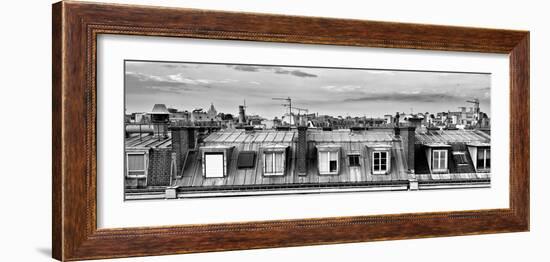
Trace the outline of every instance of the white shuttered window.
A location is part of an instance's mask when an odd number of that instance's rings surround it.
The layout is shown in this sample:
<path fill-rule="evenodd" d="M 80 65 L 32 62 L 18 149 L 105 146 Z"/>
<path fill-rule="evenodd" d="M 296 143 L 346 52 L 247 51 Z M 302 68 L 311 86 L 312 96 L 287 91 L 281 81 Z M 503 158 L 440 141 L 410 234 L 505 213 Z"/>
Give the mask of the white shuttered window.
<path fill-rule="evenodd" d="M 283 175 L 284 173 L 284 159 L 283 152 L 268 152 L 264 153 L 264 174 L 269 175 Z"/>
<path fill-rule="evenodd" d="M 433 150 L 432 163 L 432 170 L 441 172 L 443 171 L 447 171 L 447 150 Z"/>

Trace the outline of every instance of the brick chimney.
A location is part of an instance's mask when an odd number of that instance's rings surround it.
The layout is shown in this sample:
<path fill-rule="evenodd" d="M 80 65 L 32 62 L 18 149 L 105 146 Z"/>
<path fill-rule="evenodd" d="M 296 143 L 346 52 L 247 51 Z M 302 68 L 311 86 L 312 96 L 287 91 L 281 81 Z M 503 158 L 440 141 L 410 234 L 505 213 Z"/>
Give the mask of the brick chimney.
<path fill-rule="evenodd" d="M 402 126 L 400 127 L 396 127 L 394 128 L 395 136 L 401 138 L 404 150 L 407 157 L 406 158 L 408 169 L 413 171 L 414 173 L 415 147 L 415 129 L 417 129 L 413 126 Z"/>
<path fill-rule="evenodd" d="M 297 159 L 296 166 L 298 173 L 298 175 L 306 175 L 307 173 L 307 146 L 308 148 L 307 141 L 307 126 L 298 126 L 297 128 L 298 132 L 297 147 Z"/>
<path fill-rule="evenodd" d="M 172 151 L 176 154 L 176 158 L 177 176 L 181 172 L 186 158 L 190 149 L 195 149 L 195 129 L 191 127 L 170 127 L 172 138 Z"/>

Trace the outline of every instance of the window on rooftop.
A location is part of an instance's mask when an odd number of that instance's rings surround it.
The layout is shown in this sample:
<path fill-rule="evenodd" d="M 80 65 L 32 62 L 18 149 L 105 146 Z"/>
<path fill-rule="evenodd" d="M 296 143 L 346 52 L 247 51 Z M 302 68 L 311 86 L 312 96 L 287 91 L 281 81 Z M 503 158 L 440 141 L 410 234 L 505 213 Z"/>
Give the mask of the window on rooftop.
<path fill-rule="evenodd" d="M 432 161 L 432 170 L 435 172 L 443 172 L 447 171 L 447 151 L 448 150 L 445 149 L 441 150 L 433 150 Z"/>
<path fill-rule="evenodd" d="M 477 169 L 490 169 L 490 149 L 486 148 L 479 148 L 477 154 Z"/>
<path fill-rule="evenodd" d="M 237 167 L 240 168 L 252 168 L 254 167 L 255 159 L 255 152 L 251 151 L 243 151 L 239 153 L 237 161 Z"/>
<path fill-rule="evenodd" d="M 267 175 L 283 175 L 284 173 L 284 159 L 283 152 L 265 152 L 264 155 L 264 174 Z"/>
<path fill-rule="evenodd" d="M 347 156 L 349 157 L 349 165 L 353 167 L 353 166 L 358 167 L 356 166 L 360 166 L 360 161 L 359 163 L 360 155 L 356 154 L 357 155 L 351 155 Z"/>
<path fill-rule="evenodd" d="M 215 152 L 217 153 L 205 153 L 204 156 L 205 173 L 205 177 L 210 178 L 219 178 L 224 177 L 224 155 L 223 153 L 219 153 Z"/>
<path fill-rule="evenodd" d="M 456 162 L 456 164 L 461 165 L 466 165 L 468 164 L 466 156 L 464 152 L 453 152 L 453 155 Z"/>
<path fill-rule="evenodd" d="M 388 172 L 389 168 L 389 153 L 386 151 L 375 151 L 374 150 L 372 159 L 373 163 L 372 165 L 373 167 L 373 173 L 376 174 L 385 174 Z"/>
<path fill-rule="evenodd" d="M 127 176 L 130 177 L 141 177 L 146 175 L 146 157 L 145 153 L 131 153 L 127 154 Z"/>
<path fill-rule="evenodd" d="M 338 156 L 339 152 L 337 151 L 321 151 L 323 152 L 319 152 L 319 170 L 320 174 L 337 174 L 339 169 Z"/>

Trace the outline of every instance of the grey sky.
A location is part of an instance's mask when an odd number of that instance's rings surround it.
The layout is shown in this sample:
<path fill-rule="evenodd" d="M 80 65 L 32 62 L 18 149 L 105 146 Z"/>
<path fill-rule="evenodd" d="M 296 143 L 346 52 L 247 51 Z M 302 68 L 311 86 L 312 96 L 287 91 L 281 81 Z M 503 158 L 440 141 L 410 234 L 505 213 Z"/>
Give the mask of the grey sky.
<path fill-rule="evenodd" d="M 126 112 L 149 112 L 155 103 L 162 103 L 179 110 L 208 109 L 213 102 L 218 112 L 236 114 L 240 103 L 246 100 L 248 114 L 257 114 L 270 118 L 287 112 L 280 101 L 271 100 L 275 97 L 292 97 L 293 106 L 309 109 L 310 113 L 326 114 L 336 116 L 381 116 L 398 112 L 428 112 L 455 111 L 460 106 L 472 106 L 466 100 L 477 98 L 481 101 L 481 110 L 490 114 L 490 74 L 402 71 L 299 67 L 215 64 L 152 62 L 127 61 L 125 74 Z"/>

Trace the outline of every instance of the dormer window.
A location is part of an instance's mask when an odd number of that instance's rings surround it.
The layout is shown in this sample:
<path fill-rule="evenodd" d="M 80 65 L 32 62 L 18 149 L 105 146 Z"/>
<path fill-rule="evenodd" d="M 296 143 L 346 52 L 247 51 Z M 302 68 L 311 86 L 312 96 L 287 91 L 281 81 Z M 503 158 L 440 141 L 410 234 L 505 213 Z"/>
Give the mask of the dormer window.
<path fill-rule="evenodd" d="M 486 172 L 490 172 L 491 164 L 491 149 L 489 143 L 473 143 L 468 145 L 468 149 L 472 157 L 474 166 L 476 170 L 476 172 L 480 172 L 484 173 Z"/>
<path fill-rule="evenodd" d="M 490 168 L 491 157 L 490 154 L 490 149 L 488 148 L 478 148 L 477 153 L 477 169 L 480 170 L 489 170 Z"/>
<path fill-rule="evenodd" d="M 371 166 L 370 171 L 372 175 L 385 175 L 389 173 L 391 169 L 391 150 L 392 146 L 388 144 L 378 144 L 376 145 L 372 145 L 367 147 L 369 154 Z"/>
<path fill-rule="evenodd" d="M 133 153 L 127 153 L 127 177 L 146 177 L 147 173 L 147 156 L 145 152 L 140 152 L 136 153 L 132 152 Z"/>
<path fill-rule="evenodd" d="M 335 175 L 339 174 L 340 165 L 339 161 L 340 157 L 340 147 L 333 145 L 328 145 L 324 146 L 317 146 L 318 152 L 318 166 L 319 174 L 324 175 Z"/>
<path fill-rule="evenodd" d="M 373 174 L 385 174 L 388 172 L 389 168 L 389 162 L 388 160 L 389 152 L 385 151 L 374 151 L 372 155 L 372 158 Z"/>
<path fill-rule="evenodd" d="M 433 143 L 429 144 L 425 144 L 425 152 L 428 164 L 430 169 L 430 173 L 434 174 L 449 173 L 448 165 L 449 157 L 449 152 L 452 148 L 452 146 L 448 144 L 438 143 Z M 462 161 L 458 155 L 458 162 Z M 466 162 L 467 163 L 466 155 L 464 155 Z M 456 156 L 452 158 L 457 159 Z"/>
<path fill-rule="evenodd" d="M 205 178 L 222 178 L 226 176 L 228 171 L 227 170 L 230 163 L 230 156 L 233 150 L 233 146 L 223 146 L 220 145 L 216 146 L 208 146 L 200 148 L 202 157 L 202 168 L 203 174 Z"/>
<path fill-rule="evenodd" d="M 282 176 L 285 174 L 286 162 L 286 150 L 288 146 L 284 145 L 273 145 L 264 147 L 263 152 L 263 174 L 266 176 Z"/>
<path fill-rule="evenodd" d="M 224 158 L 224 154 L 220 152 L 215 152 L 217 153 L 205 153 L 204 156 L 205 173 L 205 177 L 210 178 L 219 178 L 224 177 L 224 164 L 225 160 Z"/>
<path fill-rule="evenodd" d="M 322 173 L 326 174 L 330 174 L 337 173 L 338 169 L 338 152 L 335 152 L 328 151 L 324 152 L 319 152 L 319 171 Z"/>
<path fill-rule="evenodd" d="M 447 172 L 448 166 L 448 159 L 447 154 L 448 150 L 446 149 L 434 149 L 432 152 L 432 171 L 435 172 Z"/>
<path fill-rule="evenodd" d="M 269 175 L 283 175 L 284 171 L 284 167 L 283 154 L 282 152 L 267 152 L 265 153 L 264 154 L 264 166 L 265 170 L 264 174 Z"/>

